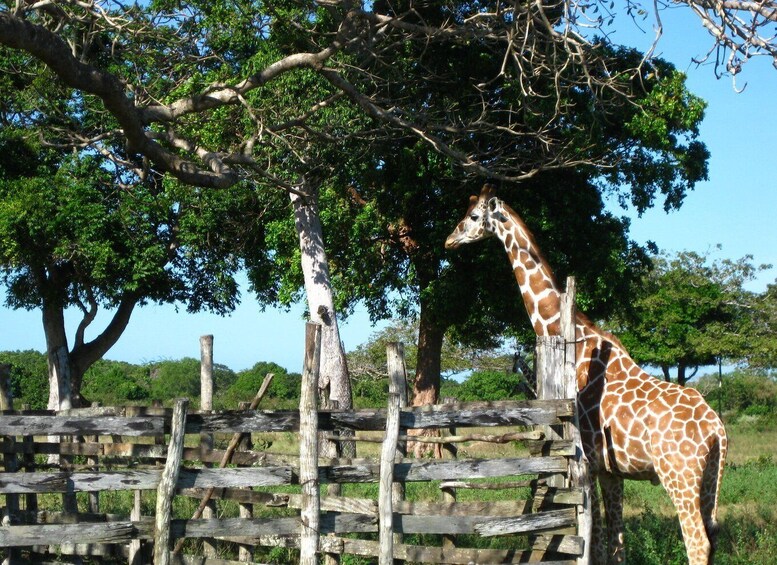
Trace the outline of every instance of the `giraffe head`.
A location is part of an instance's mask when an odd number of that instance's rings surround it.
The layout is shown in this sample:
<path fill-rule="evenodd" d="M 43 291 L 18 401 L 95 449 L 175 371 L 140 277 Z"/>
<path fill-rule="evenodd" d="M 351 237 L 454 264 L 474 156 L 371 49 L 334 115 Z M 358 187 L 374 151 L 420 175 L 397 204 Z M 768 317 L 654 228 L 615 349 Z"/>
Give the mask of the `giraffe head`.
<path fill-rule="evenodd" d="M 495 187 L 487 183 L 483 187 L 479 196 L 470 196 L 470 205 L 463 219 L 445 241 L 445 249 L 456 249 L 461 245 L 481 240 L 494 235 L 498 224 L 506 221 L 506 216 L 503 211 L 503 203 L 495 195 Z"/>

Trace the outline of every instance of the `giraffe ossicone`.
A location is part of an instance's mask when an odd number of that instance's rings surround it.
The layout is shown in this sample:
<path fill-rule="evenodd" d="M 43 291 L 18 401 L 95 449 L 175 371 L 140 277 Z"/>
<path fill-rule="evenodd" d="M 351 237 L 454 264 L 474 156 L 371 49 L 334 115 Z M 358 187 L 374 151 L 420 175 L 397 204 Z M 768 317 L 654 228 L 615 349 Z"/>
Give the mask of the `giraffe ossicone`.
<path fill-rule="evenodd" d="M 623 478 L 660 482 L 669 494 L 677 511 L 690 565 L 709 565 L 713 560 L 717 530 L 717 505 L 727 449 L 727 436 L 722 422 L 698 391 L 651 377 L 634 362 L 618 339 L 597 327 L 581 312 L 576 317 L 576 367 L 578 390 L 577 402 L 582 439 L 592 475 L 599 482 L 607 524 L 606 539 L 596 496 L 592 501 L 593 523 L 592 557 L 594 563 L 611 565 L 625 562 L 623 511 Z M 486 183 L 479 196 L 472 196 L 465 216 L 446 240 L 447 249 L 495 236 L 503 242 L 535 333 L 542 336 L 559 335 L 561 293 L 550 267 L 537 245 L 531 232 L 516 212 L 496 197 L 494 186 Z"/>

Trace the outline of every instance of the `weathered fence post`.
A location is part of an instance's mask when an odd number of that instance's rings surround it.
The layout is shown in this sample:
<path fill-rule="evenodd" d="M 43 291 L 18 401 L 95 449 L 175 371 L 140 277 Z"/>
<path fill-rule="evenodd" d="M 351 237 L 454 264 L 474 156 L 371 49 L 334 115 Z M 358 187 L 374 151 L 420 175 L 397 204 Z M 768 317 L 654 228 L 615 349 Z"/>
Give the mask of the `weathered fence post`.
<path fill-rule="evenodd" d="M 129 542 L 128 553 L 128 565 L 143 565 L 143 557 L 142 553 L 143 547 L 140 539 L 134 539 Z M 133 506 L 130 515 L 130 520 L 134 522 L 139 522 L 141 519 L 141 501 L 142 491 L 136 489 L 133 493 Z"/>
<path fill-rule="evenodd" d="M 238 548 L 238 561 L 243 562 L 249 562 L 253 560 L 254 549 L 252 545 L 241 543 Z M 242 451 L 247 451 L 252 449 L 253 445 L 250 432 L 240 434 L 237 446 L 237 450 Z M 253 504 L 249 503 L 239 502 L 239 517 L 249 519 L 253 518 Z M 243 401 L 238 403 L 238 410 L 245 411 L 249 409 L 251 402 Z M 251 487 L 244 487 L 250 491 Z"/>
<path fill-rule="evenodd" d="M 88 496 L 89 502 L 89 511 L 95 514 L 99 513 L 100 504 L 99 503 L 99 491 L 89 492 Z M 99 472 L 99 460 L 97 456 L 87 457 L 87 464 L 92 465 L 91 470 L 95 472 Z M 95 435 L 85 436 L 85 440 L 90 442 L 97 443 L 99 442 L 99 436 Z M 95 408 L 100 406 L 100 402 L 92 402 L 91 406 Z"/>
<path fill-rule="evenodd" d="M 404 345 L 400 342 L 389 342 L 387 346 L 387 369 L 389 377 L 389 393 L 398 395 L 399 406 L 400 410 L 408 405 L 407 378 L 407 373 L 404 356 Z M 392 505 L 396 506 L 396 504 L 405 500 L 405 486 L 403 482 L 394 481 L 392 485 Z M 407 440 L 397 441 L 396 452 L 400 458 L 405 458 L 407 454 Z M 403 533 L 393 533 L 393 542 L 395 546 L 403 543 Z M 395 560 L 397 564 L 401 560 Z"/>
<path fill-rule="evenodd" d="M 590 505 L 591 483 L 587 459 L 582 449 L 582 442 L 579 423 L 579 413 L 576 406 L 575 415 L 572 422 L 565 424 L 565 437 L 573 442 L 576 449 L 575 457 L 570 460 L 569 476 L 570 480 L 570 487 L 580 488 L 583 492 L 583 503 L 577 507 L 578 536 L 583 538 L 583 554 L 578 557 L 577 561 L 578 565 L 587 565 L 590 561 L 590 547 L 592 527 L 592 518 Z M 578 391 L 576 369 L 576 283 L 574 277 L 567 277 L 566 292 L 562 295 L 561 310 L 561 326 L 566 345 L 563 377 L 565 398 L 577 398 Z"/>
<path fill-rule="evenodd" d="M 7 364 L 0 364 L 0 410 L 13 410 L 13 401 L 11 387 L 11 365 Z M 3 522 L 4 526 L 7 521 L 9 525 L 18 520 L 20 508 L 18 494 L 5 494 L 6 508 L 6 515 Z M 5 473 L 15 473 L 18 469 L 18 460 L 13 448 L 15 441 L 15 436 L 8 436 L 10 447 L 3 457 L 3 465 Z M 2 565 L 15 565 L 20 562 L 20 550 L 16 548 L 8 548 L 6 557 Z"/>
<path fill-rule="evenodd" d="M 442 499 L 444 503 L 454 505 L 457 499 L 456 488 L 452 486 L 441 486 Z M 458 454 L 458 449 L 456 445 L 452 443 L 442 443 L 442 452 L 452 459 L 456 459 Z M 442 538 L 442 546 L 444 550 L 450 550 L 455 548 L 455 544 L 456 536 L 451 534 L 444 534 Z M 457 399 L 448 397 L 443 399 L 443 404 L 454 404 Z M 456 427 L 451 427 L 447 430 L 450 435 L 456 435 Z"/>
<path fill-rule="evenodd" d="M 399 434 L 400 402 L 399 393 L 389 393 L 386 421 L 386 431 L 382 445 L 379 478 L 379 498 L 378 503 L 379 525 L 379 565 L 393 565 L 394 532 L 393 521 L 392 488 L 396 453 Z"/>
<path fill-rule="evenodd" d="M 537 337 L 537 391 L 539 399 L 564 398 L 577 398 L 576 358 L 576 313 L 575 306 L 576 286 L 574 277 L 568 277 L 566 293 L 561 295 L 560 314 L 561 336 Z M 573 420 L 561 426 L 545 426 L 546 439 L 551 440 L 564 438 L 572 441 L 576 449 L 575 457 L 570 459 L 567 480 L 563 474 L 546 475 L 547 485 L 551 487 L 577 487 L 583 490 L 583 504 L 578 506 L 577 527 L 579 536 L 583 538 L 583 553 L 576 561 L 581 565 L 589 563 L 590 552 L 591 518 L 590 509 L 590 481 L 586 459 L 582 449 L 577 409 Z"/>
<path fill-rule="evenodd" d="M 537 336 L 536 356 L 537 396 L 539 400 L 544 400 L 565 398 L 566 392 L 563 382 L 559 373 L 565 364 L 566 345 L 564 335 Z M 540 478 L 544 480 L 547 486 L 561 488 L 567 486 L 565 473 L 554 473 L 550 474 L 541 474 Z M 564 432 L 563 424 L 542 426 L 546 441 L 562 440 Z"/>
<path fill-rule="evenodd" d="M 202 335 L 200 339 L 201 375 L 200 411 L 205 414 L 213 410 L 213 355 L 214 335 Z M 205 455 L 214 449 L 214 436 L 210 433 L 201 433 L 200 438 L 200 449 L 204 467 L 213 467 L 210 463 L 205 463 Z M 206 558 L 215 558 L 217 554 L 216 541 L 210 538 L 203 538 L 203 553 Z M 202 515 L 203 519 L 213 519 L 216 514 L 216 500 L 209 500 L 203 510 Z"/>
<path fill-rule="evenodd" d="M 157 490 L 157 495 L 154 540 L 154 565 L 168 565 L 170 558 L 170 553 L 169 549 L 172 502 L 179 473 L 184 444 L 186 412 L 189 403 L 188 399 L 178 399 L 175 404 L 172 417 L 170 442 L 168 447 L 167 458 Z"/>
<path fill-rule="evenodd" d="M 318 474 L 318 428 L 317 395 L 320 364 L 321 334 L 321 325 L 308 322 L 306 326 L 305 345 L 305 353 L 301 385 L 300 404 L 300 462 L 299 477 L 302 493 L 300 548 L 300 565 L 316 565 L 319 539 L 320 507 L 320 496 Z"/>

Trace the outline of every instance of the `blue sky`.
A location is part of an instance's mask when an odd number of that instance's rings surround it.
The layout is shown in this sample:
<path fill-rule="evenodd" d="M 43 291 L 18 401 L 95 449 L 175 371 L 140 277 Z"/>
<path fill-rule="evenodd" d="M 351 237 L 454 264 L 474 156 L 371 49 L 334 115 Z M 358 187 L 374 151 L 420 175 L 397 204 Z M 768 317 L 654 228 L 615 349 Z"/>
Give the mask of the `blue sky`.
<path fill-rule="evenodd" d="M 638 242 L 654 241 L 662 250 L 673 252 L 684 250 L 713 251 L 712 257 L 735 259 L 751 253 L 756 263 L 777 264 L 777 149 L 773 137 L 777 131 L 777 113 L 774 109 L 774 98 L 777 91 L 777 71 L 767 59 L 748 62 L 737 86 L 747 85 L 743 92 L 736 93 L 729 78 L 716 79 L 710 66 L 696 67 L 690 59 L 704 55 L 711 45 L 708 34 L 686 8 L 663 15 L 665 34 L 656 52 L 687 73 L 689 89 L 709 102 L 700 135 L 711 152 L 709 181 L 701 184 L 687 197 L 680 211 L 667 214 L 660 208 L 648 211 L 641 219 L 612 205 L 612 211 L 632 218 L 631 237 Z M 304 325 L 301 305 L 288 312 L 269 309 L 262 313 L 244 285 L 243 302 L 231 316 L 223 317 L 207 314 L 190 315 L 171 306 L 148 306 L 136 311 L 124 335 L 106 357 L 136 363 L 165 359 L 199 356 L 199 335 L 214 334 L 214 360 L 237 370 L 248 368 L 258 361 L 273 361 L 293 371 L 300 371 L 302 364 Z M 45 349 L 40 313 L 0 308 L 0 350 Z M 341 335 L 348 351 L 367 340 L 375 330 L 371 327 L 365 309 L 360 309 L 341 326 Z M 643 26 L 645 33 L 637 31 L 628 19 L 622 18 L 619 24 L 621 41 L 640 47 L 648 46 L 653 39 L 649 20 Z M 751 290 L 762 291 L 777 278 L 777 267 L 762 273 L 750 286 Z M 104 327 L 105 318 L 97 317 L 94 327 Z M 75 327 L 77 316 L 71 316 L 71 327 Z M 0 289 L 0 303 L 5 299 Z"/>

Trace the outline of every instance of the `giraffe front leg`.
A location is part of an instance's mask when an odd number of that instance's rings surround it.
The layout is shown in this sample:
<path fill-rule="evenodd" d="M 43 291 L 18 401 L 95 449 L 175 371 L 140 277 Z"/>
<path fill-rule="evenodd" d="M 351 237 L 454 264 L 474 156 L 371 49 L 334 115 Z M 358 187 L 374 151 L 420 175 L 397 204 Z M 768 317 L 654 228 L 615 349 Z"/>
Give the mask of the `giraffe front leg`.
<path fill-rule="evenodd" d="M 607 560 L 608 565 L 615 565 L 625 563 L 624 527 L 623 518 L 623 479 L 608 473 L 599 473 L 599 480 L 604 504 L 608 543 Z"/>

